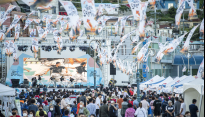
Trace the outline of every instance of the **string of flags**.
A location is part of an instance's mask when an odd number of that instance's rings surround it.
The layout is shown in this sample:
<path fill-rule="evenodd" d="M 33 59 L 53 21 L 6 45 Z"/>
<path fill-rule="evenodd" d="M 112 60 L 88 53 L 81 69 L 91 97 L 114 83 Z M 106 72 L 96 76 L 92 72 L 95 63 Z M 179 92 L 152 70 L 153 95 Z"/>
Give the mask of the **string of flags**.
<path fill-rule="evenodd" d="M 58 54 L 61 54 L 63 46 L 62 34 L 63 32 L 69 36 L 70 40 L 74 41 L 83 36 L 84 35 L 90 36 L 91 35 L 99 35 L 106 26 L 106 23 L 109 19 L 116 18 L 119 20 L 114 24 L 115 28 L 115 36 L 119 33 L 120 37 L 119 44 L 111 52 L 106 49 L 100 48 L 98 44 L 93 45 L 93 49 L 97 52 L 100 59 L 100 65 L 106 64 L 113 63 L 115 67 L 119 68 L 122 72 L 128 75 L 132 75 L 134 70 L 138 70 L 136 63 L 122 60 L 117 57 L 118 51 L 123 44 L 132 34 L 136 33 L 136 35 L 133 39 L 133 43 L 137 44 L 133 49 L 131 55 L 137 52 L 136 59 L 138 63 L 142 63 L 147 61 L 150 55 L 149 51 L 149 47 L 152 41 L 148 41 L 140 50 L 140 47 L 144 41 L 147 41 L 149 37 L 145 37 L 145 26 L 154 23 L 150 21 L 146 23 L 147 17 L 146 12 L 148 7 L 153 8 L 155 7 L 156 1 L 154 0 L 148 0 L 147 2 L 143 2 L 140 0 L 127 0 L 131 8 L 132 15 L 121 17 L 107 16 L 103 15 L 103 10 L 107 11 L 109 15 L 109 11 L 120 6 L 118 5 L 108 5 L 100 4 L 96 11 L 94 0 L 81 0 L 81 3 L 83 16 L 82 20 L 79 16 L 77 9 L 71 1 L 65 1 L 59 0 L 59 1 L 67 12 L 67 16 L 58 15 L 56 19 L 52 19 L 53 15 L 44 15 L 42 19 L 32 19 L 28 16 L 35 14 L 39 9 L 44 11 L 52 9 L 52 5 L 49 3 L 53 0 L 44 3 L 34 0 L 21 0 L 33 9 L 26 17 L 19 15 L 14 14 L 14 18 L 7 31 L 0 30 L 0 41 L 4 42 L 6 53 L 9 57 L 13 55 L 14 61 L 18 60 L 17 59 L 17 52 L 15 42 L 19 40 L 20 35 L 26 30 L 31 23 L 36 23 L 37 25 L 35 29 L 29 29 L 30 35 L 35 35 L 36 29 L 38 32 L 38 37 L 32 38 L 32 45 L 31 49 L 34 54 L 34 57 L 37 58 L 39 45 L 39 42 L 47 41 L 47 36 L 49 33 L 53 33 L 53 38 L 57 48 L 56 50 Z M 159 43 L 160 49 L 156 56 L 156 62 L 159 64 L 163 56 L 173 52 L 182 41 L 187 33 L 167 44 L 163 44 Z M 186 2 L 191 6 L 189 14 L 189 18 L 195 17 L 196 13 L 196 9 L 193 4 L 193 0 L 179 0 L 179 6 L 175 18 L 175 22 L 176 26 L 180 25 L 181 16 L 184 10 L 184 6 Z M 139 22 L 137 27 L 132 31 L 126 34 L 125 33 L 125 27 L 126 21 L 131 17 L 133 17 L 135 21 Z M 17 6 L 10 5 L 6 12 L 0 12 L 0 26 L 11 16 L 6 16 Z M 191 31 L 188 36 L 183 48 L 180 52 L 185 53 L 188 49 L 190 40 L 194 32 L 200 25 L 196 25 Z M 15 28 L 15 35 L 13 41 L 5 41 L 6 36 L 12 28 Z M 20 24 L 17 23 L 21 20 L 25 22 L 25 25 L 22 32 L 20 32 Z M 200 34 L 204 36 L 204 19 L 200 26 Z M 46 24 L 46 27 L 42 27 L 41 24 L 42 22 Z M 60 28 L 58 30 L 57 26 L 58 22 L 60 24 Z M 81 25 L 84 25 L 84 30 L 80 29 Z M 149 72 L 149 68 L 145 69 Z"/>

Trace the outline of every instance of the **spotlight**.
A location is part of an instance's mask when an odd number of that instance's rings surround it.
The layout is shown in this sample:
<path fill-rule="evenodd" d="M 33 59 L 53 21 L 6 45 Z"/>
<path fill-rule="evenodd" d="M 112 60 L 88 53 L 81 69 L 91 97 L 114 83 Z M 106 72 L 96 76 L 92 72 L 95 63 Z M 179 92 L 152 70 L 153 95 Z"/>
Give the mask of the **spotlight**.
<path fill-rule="evenodd" d="M 75 80 L 72 78 L 70 78 L 70 82 L 73 82 Z"/>
<path fill-rule="evenodd" d="M 66 46 L 63 46 L 62 50 L 66 50 Z"/>
<path fill-rule="evenodd" d="M 104 43 L 107 41 L 104 39 L 101 41 Z"/>
<path fill-rule="evenodd" d="M 44 45 L 40 47 L 42 47 L 42 50 L 45 50 L 45 46 Z"/>
<path fill-rule="evenodd" d="M 45 51 L 51 52 L 50 51 L 52 50 L 51 46 L 47 46 L 45 47 Z"/>
<path fill-rule="evenodd" d="M 87 44 L 87 41 L 84 41 L 84 44 Z"/>
<path fill-rule="evenodd" d="M 51 79 L 52 81 L 56 79 L 52 77 L 50 77 L 50 81 Z"/>
<path fill-rule="evenodd" d="M 53 46 L 53 50 L 57 50 L 57 46 Z"/>

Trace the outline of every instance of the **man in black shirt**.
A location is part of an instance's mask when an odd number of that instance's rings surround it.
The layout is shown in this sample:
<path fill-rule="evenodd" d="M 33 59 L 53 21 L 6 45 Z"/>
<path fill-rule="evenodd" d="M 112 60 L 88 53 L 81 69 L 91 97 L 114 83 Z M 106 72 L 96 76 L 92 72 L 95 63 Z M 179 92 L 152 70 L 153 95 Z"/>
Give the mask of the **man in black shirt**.
<path fill-rule="evenodd" d="M 153 104 L 154 108 L 154 114 L 156 117 L 160 117 L 161 115 L 161 110 L 160 112 L 162 103 L 158 98 L 159 98 L 157 95 Z"/>
<path fill-rule="evenodd" d="M 49 73 L 47 72 L 51 70 L 52 74 L 51 72 L 51 77 L 55 79 L 53 80 L 54 82 L 55 88 L 56 86 L 56 82 L 60 81 L 61 76 L 62 78 L 61 73 L 63 69 L 66 69 L 66 73 L 68 73 L 68 68 L 63 66 L 62 67 L 60 62 L 56 62 L 56 63 L 55 67 L 53 64 L 52 67 L 48 69 L 45 73 L 45 74 Z"/>
<path fill-rule="evenodd" d="M 167 117 L 174 117 L 175 107 L 173 105 L 171 100 L 167 103 L 170 104 L 166 107 Z"/>
<path fill-rule="evenodd" d="M 191 117 L 197 117 L 197 113 L 199 112 L 197 105 L 196 107 L 197 100 L 195 99 L 193 99 L 192 103 L 194 103 L 190 105 L 189 108 L 191 115 Z"/>
<path fill-rule="evenodd" d="M 74 76 L 77 83 L 79 80 L 80 80 L 84 82 L 87 82 L 87 77 L 85 77 L 85 74 L 83 77 L 83 73 L 87 72 L 85 69 L 87 63 L 85 62 L 83 62 L 79 65 L 81 66 L 75 67 L 68 67 L 71 69 L 76 69 L 77 70 L 77 74 Z"/>

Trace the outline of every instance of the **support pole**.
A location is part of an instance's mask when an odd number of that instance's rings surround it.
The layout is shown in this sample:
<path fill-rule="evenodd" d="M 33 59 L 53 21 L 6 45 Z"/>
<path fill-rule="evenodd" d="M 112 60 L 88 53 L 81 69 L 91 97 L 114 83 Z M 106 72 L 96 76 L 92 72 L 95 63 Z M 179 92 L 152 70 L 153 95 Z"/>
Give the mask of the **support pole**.
<path fill-rule="evenodd" d="M 136 74 L 137 78 L 136 77 L 137 81 L 137 99 L 139 103 L 141 99 L 140 98 L 140 79 L 139 75 L 140 77 L 139 67 L 139 63 L 138 61 L 138 65 L 137 76 Z"/>
<path fill-rule="evenodd" d="M 155 36 L 157 36 L 156 25 L 156 4 L 155 7 Z"/>
<path fill-rule="evenodd" d="M 94 89 L 96 89 L 96 53 L 94 49 Z"/>

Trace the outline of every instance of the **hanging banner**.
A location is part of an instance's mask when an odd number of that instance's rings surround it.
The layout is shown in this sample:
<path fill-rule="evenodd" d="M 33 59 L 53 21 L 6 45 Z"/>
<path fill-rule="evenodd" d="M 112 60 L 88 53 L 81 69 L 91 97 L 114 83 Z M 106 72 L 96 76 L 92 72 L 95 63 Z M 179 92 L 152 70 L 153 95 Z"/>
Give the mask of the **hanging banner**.
<path fill-rule="evenodd" d="M 197 17 L 196 8 L 194 7 L 194 3 L 193 2 L 195 1 L 191 0 L 186 0 L 186 1 L 189 5 L 191 7 L 189 13 L 189 18 L 188 19 L 190 20 L 194 18 L 196 15 Z"/>
<path fill-rule="evenodd" d="M 62 43 L 63 41 L 61 36 L 60 35 L 61 32 L 59 30 L 55 30 L 53 33 L 54 38 L 54 42 L 57 43 Z"/>
<path fill-rule="evenodd" d="M 16 62 L 18 61 L 17 51 L 17 47 L 18 46 L 14 45 L 13 57 L 13 61 Z"/>
<path fill-rule="evenodd" d="M 31 7 L 31 9 L 34 9 L 40 7 L 45 7 L 51 2 L 53 1 L 51 0 L 22 0 L 24 3 Z"/>
<path fill-rule="evenodd" d="M 141 41 L 133 48 L 132 53 L 133 54 L 137 51 L 139 47 L 142 43 L 142 41 Z"/>
<path fill-rule="evenodd" d="M 145 35 L 145 20 L 141 20 L 139 23 L 139 28 L 138 26 L 139 30 L 139 39 L 140 41 L 144 41 Z"/>
<path fill-rule="evenodd" d="M 48 6 L 40 6 L 36 8 L 42 12 L 45 12 L 53 9 L 51 8 L 54 7 L 50 4 L 46 5 Z"/>
<path fill-rule="evenodd" d="M 20 24 L 16 24 L 15 29 L 15 33 L 14 42 L 17 41 L 19 41 L 20 29 Z"/>
<path fill-rule="evenodd" d="M 32 12 L 28 14 L 28 16 L 38 13 L 38 11 L 30 11 Z"/>
<path fill-rule="evenodd" d="M 159 64 L 164 56 L 164 53 L 163 53 L 166 48 L 166 44 L 164 45 L 163 46 L 160 42 L 159 45 L 160 49 L 159 52 L 157 54 L 155 61 L 155 62 Z"/>
<path fill-rule="evenodd" d="M 100 24 L 100 21 L 102 25 L 98 28 L 98 33 L 102 33 L 101 32 L 104 28 L 106 26 L 106 22 L 110 19 L 115 17 L 109 16 L 103 16 L 98 20 L 98 24 Z"/>
<path fill-rule="evenodd" d="M 4 15 L 5 11 L 0 11 L 0 19 L 3 19 L 4 17 Z"/>
<path fill-rule="evenodd" d="M 5 55 L 10 57 L 11 56 L 13 55 L 15 45 L 14 47 L 14 41 L 5 41 L 4 43 L 5 51 Z"/>
<path fill-rule="evenodd" d="M 121 21 L 122 17 L 119 17 L 117 22 L 114 24 L 115 28 L 115 34 L 114 32 L 115 36 L 117 36 L 119 29 L 119 22 Z"/>
<path fill-rule="evenodd" d="M 200 27 L 200 37 L 204 37 L 204 18 L 203 20 Z"/>
<path fill-rule="evenodd" d="M 134 30 L 131 32 L 130 32 L 122 37 L 121 39 L 121 43 L 122 43 L 135 32 L 136 32 L 136 29 Z"/>
<path fill-rule="evenodd" d="M 113 11 L 116 11 L 114 10 L 120 6 L 117 4 L 104 4 L 104 8 L 107 13 L 109 14 L 113 14 Z"/>
<path fill-rule="evenodd" d="M 46 22 L 47 20 L 48 19 L 52 19 L 52 16 L 54 15 L 44 15 L 42 19 L 43 22 Z"/>
<path fill-rule="evenodd" d="M 36 33 L 36 29 L 29 29 L 30 37 L 35 37 Z"/>
<path fill-rule="evenodd" d="M 155 8 L 156 0 L 148 0 L 149 4 L 150 4 L 150 8 L 153 9 Z"/>
<path fill-rule="evenodd" d="M 28 18 L 25 23 L 25 25 L 23 29 L 23 32 L 33 21 L 33 19 L 29 18 Z"/>
<path fill-rule="evenodd" d="M 141 2 L 140 5 L 141 5 L 140 16 L 140 21 L 148 19 L 147 18 L 146 13 L 148 5 L 148 2 Z"/>
<path fill-rule="evenodd" d="M 187 53 L 189 48 L 189 44 L 192 37 L 192 36 L 199 25 L 198 25 L 194 27 L 190 32 L 183 47 L 181 51 L 179 52 L 183 53 Z"/>
<path fill-rule="evenodd" d="M 39 25 L 41 21 L 41 19 L 33 19 L 34 22 Z"/>
<path fill-rule="evenodd" d="M 34 58 L 36 58 L 37 60 L 38 54 L 38 39 L 34 38 L 32 40 L 32 51 L 34 54 Z"/>
<path fill-rule="evenodd" d="M 198 72 L 196 78 L 200 78 L 204 79 L 204 58 L 198 70 Z"/>
<path fill-rule="evenodd" d="M 46 39 L 48 32 L 43 30 L 40 26 L 37 26 L 38 33 L 41 41 L 46 41 Z"/>
<path fill-rule="evenodd" d="M 5 21 L 9 18 L 11 17 L 9 16 L 7 16 L 1 19 L 0 20 L 0 26 L 2 26 Z"/>
<path fill-rule="evenodd" d="M 140 19 L 141 3 L 140 5 L 141 1 L 142 0 L 128 0 L 130 6 L 132 11 L 133 17 L 134 15 L 134 20 L 137 21 L 141 20 Z"/>
<path fill-rule="evenodd" d="M 101 15 L 102 17 L 103 11 L 103 10 L 105 6 L 104 4 L 100 4 L 97 11 L 95 18 L 96 22 L 100 17 Z"/>
<path fill-rule="evenodd" d="M 139 52 L 137 56 L 137 59 L 140 64 L 143 60 L 143 59 L 145 56 L 148 50 L 149 46 L 152 41 L 149 42 L 143 46 L 141 50 Z"/>
<path fill-rule="evenodd" d="M 96 13 L 95 4 L 94 0 L 81 0 L 81 4 L 83 15 L 83 19 L 85 30 L 85 34 L 90 35 L 97 35 L 98 33 L 98 29 L 97 31 L 98 27 L 97 29 L 98 24 L 95 17 Z"/>
<path fill-rule="evenodd" d="M 63 32 L 65 25 L 69 22 L 66 20 L 60 20 L 61 28 L 60 27 L 60 32 Z"/>
<path fill-rule="evenodd" d="M 139 35 L 137 35 L 133 38 L 132 43 L 134 43 L 139 41 Z M 137 31 L 136 30 L 136 32 L 137 32 Z"/>
<path fill-rule="evenodd" d="M 7 31 L 6 34 L 7 35 L 12 28 L 16 25 L 21 18 L 23 16 L 19 15 L 16 15 L 15 13 L 13 21 L 10 25 L 10 26 Z"/>
<path fill-rule="evenodd" d="M 52 32 L 52 26 L 51 25 L 52 19 L 47 19 L 46 22 L 46 29 L 45 30 L 52 33 L 51 30 Z"/>
<path fill-rule="evenodd" d="M 5 31 L 4 30 L 0 30 L 0 42 L 4 41 L 5 37 L 6 39 Z"/>
<path fill-rule="evenodd" d="M 7 10 L 4 14 L 4 19 L 9 13 L 10 15 L 10 13 L 16 6 L 10 4 Z"/>
<path fill-rule="evenodd" d="M 186 66 L 185 65 L 182 71 L 182 72 L 186 72 L 187 70 Z"/>
<path fill-rule="evenodd" d="M 61 54 L 63 46 L 63 43 L 58 43 L 56 44 L 57 48 L 57 53 L 60 54 Z"/>
<path fill-rule="evenodd" d="M 170 53 L 174 51 L 178 45 L 182 42 L 184 38 L 187 33 L 183 35 L 177 39 L 175 39 L 171 42 L 165 47 L 166 49 L 162 52 L 166 55 L 168 55 L 168 53 Z"/>
<path fill-rule="evenodd" d="M 178 28 L 180 24 L 182 14 L 184 10 L 185 2 L 184 0 L 179 6 L 179 8 L 177 10 L 175 18 L 175 23 L 177 27 Z"/>
<path fill-rule="evenodd" d="M 125 25 L 128 18 L 132 16 L 126 16 L 122 18 L 121 21 L 121 30 L 120 28 L 121 33 L 121 37 L 124 35 L 125 31 Z"/>

